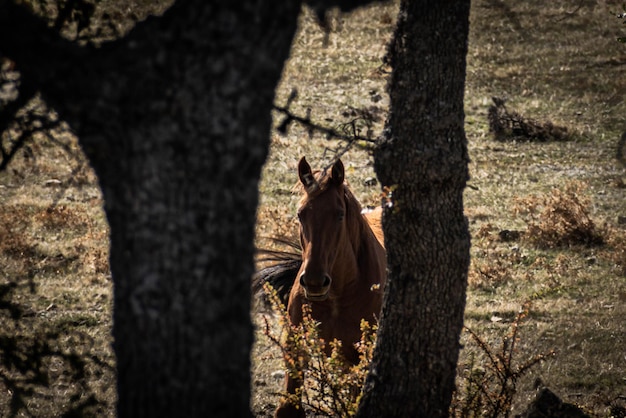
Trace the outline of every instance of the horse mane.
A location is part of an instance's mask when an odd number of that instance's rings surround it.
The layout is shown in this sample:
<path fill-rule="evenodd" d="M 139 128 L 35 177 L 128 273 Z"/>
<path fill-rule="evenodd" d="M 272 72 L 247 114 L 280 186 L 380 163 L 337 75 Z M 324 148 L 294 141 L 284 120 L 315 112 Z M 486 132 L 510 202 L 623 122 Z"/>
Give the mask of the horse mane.
<path fill-rule="evenodd" d="M 331 176 L 328 175 L 327 170 L 321 171 L 320 169 L 313 172 L 316 182 L 315 188 L 306 189 L 303 184 L 299 181 L 295 184 L 292 190 L 293 192 L 303 194 L 298 204 L 303 207 L 309 200 L 313 200 L 317 196 L 327 190 L 330 186 Z M 361 205 L 360 204 L 350 189 L 347 180 L 342 185 L 345 191 L 346 202 L 350 204 L 354 208 L 358 208 L 356 213 L 360 213 L 361 209 Z"/>
<path fill-rule="evenodd" d="M 354 251 L 358 258 L 360 244 L 361 245 L 363 242 L 363 235 L 366 230 L 370 228 L 369 224 L 362 214 L 362 207 L 360 203 L 346 184 L 341 185 L 344 189 L 344 199 L 345 197 L 347 211 L 346 218 L 348 222 L 348 232 L 356 235 L 350 238 L 355 245 Z"/>
<path fill-rule="evenodd" d="M 307 189 L 300 181 L 296 182 L 296 183 L 292 189 L 292 193 L 300 193 L 302 196 L 299 202 L 299 205 L 302 206 L 306 205 L 309 200 L 313 200 L 314 198 L 328 189 L 331 178 L 327 173 L 327 170 L 322 171 L 320 170 L 315 170 L 313 173 L 315 180 L 314 187 L 310 187 Z"/>

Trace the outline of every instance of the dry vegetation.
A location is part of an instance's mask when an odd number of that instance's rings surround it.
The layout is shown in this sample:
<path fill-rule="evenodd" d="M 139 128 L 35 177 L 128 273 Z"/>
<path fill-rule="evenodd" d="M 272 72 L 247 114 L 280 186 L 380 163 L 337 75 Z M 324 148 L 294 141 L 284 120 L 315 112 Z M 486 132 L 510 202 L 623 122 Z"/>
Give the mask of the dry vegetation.
<path fill-rule="evenodd" d="M 518 331 L 511 367 L 521 366 L 543 354 L 556 353 L 526 370 L 516 383 L 517 393 L 510 402 L 518 414 L 535 395 L 535 385 L 546 385 L 567 402 L 583 405 L 586 411 L 598 417 L 618 416 L 626 395 L 625 253 L 626 173 L 615 157 L 626 114 L 626 48 L 615 41 L 622 27 L 610 12 L 619 10 L 622 5 L 606 2 L 516 2 L 484 0 L 473 2 L 466 96 L 466 125 L 471 159 L 471 187 L 466 190 L 466 210 L 473 238 L 466 324 L 494 354 L 499 352 L 522 306 L 531 301 L 528 313 Z M 370 128 L 379 134 L 388 104 L 385 91 L 386 73 L 381 61 L 395 21 L 396 5 L 373 7 L 333 19 L 333 30 L 327 37 L 316 25 L 310 13 L 303 14 L 301 28 L 277 94 L 277 103 L 284 103 L 294 87 L 300 93 L 291 108 L 304 116 L 310 107 L 312 119 L 339 128 L 364 109 L 378 117 Z M 295 234 L 295 197 L 292 192 L 298 158 L 305 154 L 315 167 L 327 165 L 338 144 L 326 141 L 321 134 L 311 139 L 305 129 L 291 128 L 285 137 L 273 132 L 272 151 L 264 172 L 258 230 L 260 236 Z M 260 332 L 255 352 L 253 407 L 258 416 L 270 416 L 277 402 L 282 382 L 280 355 Z M 377 205 L 380 200 L 380 188 L 366 181 L 374 176 L 371 158 L 364 150 L 351 150 L 343 159 L 348 169 L 346 177 L 364 205 Z M 505 98 L 511 120 L 536 137 L 524 137 L 512 129 L 510 137 L 496 139 L 489 126 L 488 113 L 494 97 Z M 459 376 L 469 376 L 475 367 L 488 368 L 485 350 L 465 333 Z"/>
<path fill-rule="evenodd" d="M 112 416 L 111 405 L 115 398 L 114 362 L 110 345 L 111 310 L 111 282 L 108 266 L 108 232 L 102 209 L 102 200 L 93 175 L 80 154 L 76 153 L 77 145 L 71 138 L 63 138 L 64 147 L 50 144 L 42 137 L 37 137 L 11 164 L 7 172 L 0 173 L 0 319 L 0 343 L 2 347 L 0 356 L 0 416 L 8 416 L 17 411 L 20 416 L 53 417 L 72 411 L 80 416 Z"/>
<path fill-rule="evenodd" d="M 263 335 L 285 359 L 286 371 L 276 374 L 281 377 L 286 373 L 299 379 L 305 383 L 302 389 L 291 395 L 285 394 L 285 399 L 295 405 L 302 404 L 309 413 L 322 417 L 343 417 L 354 416 L 357 410 L 361 393 L 361 388 L 366 376 L 372 358 L 377 327 L 361 320 L 361 340 L 356 346 L 359 357 L 359 363 L 352 365 L 346 362 L 342 354 L 342 342 L 337 340 L 325 341 L 319 337 L 318 324 L 312 317 L 310 306 L 303 306 L 303 321 L 298 327 L 290 324 L 286 308 L 278 293 L 269 284 L 265 284 L 264 290 L 269 300 L 274 317 L 263 315 Z M 331 354 L 327 357 L 326 350 L 330 346 Z M 271 324 L 276 321 L 278 326 Z"/>
<path fill-rule="evenodd" d="M 466 210 L 473 238 L 466 325 L 483 343 L 464 333 L 460 376 L 474 375 L 477 366 L 488 368 L 484 346 L 497 353 L 526 301 L 532 301 L 522 327 L 517 330 L 513 365 L 524 365 L 541 354 L 556 353 L 526 371 L 517 382 L 512 407 L 518 412 L 533 398 L 536 385 L 546 385 L 568 402 L 579 404 L 596 417 L 618 416 L 626 398 L 626 173 L 615 157 L 626 114 L 626 46 L 615 41 L 623 28 L 610 12 L 620 10 L 621 4 L 608 0 L 565 2 L 478 0 L 473 3 L 466 94 L 466 124 L 471 160 L 471 187 L 466 190 Z M 38 374 L 21 375 L 24 355 L 0 358 L 0 416 L 6 416 L 20 387 L 32 416 L 58 416 L 72 408 L 88 416 L 111 416 L 115 399 L 110 342 L 111 286 L 107 263 L 107 229 L 97 184 L 71 138 L 63 148 L 37 137 L 0 176 L 0 340 L 11 334 L 23 336 L 17 351 L 49 353 Z M 380 133 L 388 104 L 385 89 L 387 73 L 381 61 L 395 22 L 396 4 L 361 9 L 347 16 L 333 15 L 330 34 L 325 34 L 306 10 L 277 94 L 276 103 L 283 106 L 294 88 L 299 92 L 289 109 L 323 124 L 338 129 L 355 126 L 363 135 Z M 340 144 L 326 141 L 322 135 L 310 137 L 306 130 L 293 124 L 285 136 L 273 131 L 271 154 L 262 176 L 258 237 L 295 234 L 295 197 L 292 193 L 297 161 L 303 154 L 317 167 L 326 165 Z M 282 384 L 280 352 L 263 333 L 262 311 L 253 313 L 260 327 L 253 355 L 253 409 L 257 416 L 270 416 L 277 403 Z M 524 119 L 567 128 L 568 140 L 546 141 L 495 140 L 489 129 L 488 112 L 493 97 L 506 97 L 508 106 Z M 378 205 L 381 191 L 373 182 L 372 159 L 364 149 L 353 149 L 343 157 L 351 187 L 364 205 Z"/>

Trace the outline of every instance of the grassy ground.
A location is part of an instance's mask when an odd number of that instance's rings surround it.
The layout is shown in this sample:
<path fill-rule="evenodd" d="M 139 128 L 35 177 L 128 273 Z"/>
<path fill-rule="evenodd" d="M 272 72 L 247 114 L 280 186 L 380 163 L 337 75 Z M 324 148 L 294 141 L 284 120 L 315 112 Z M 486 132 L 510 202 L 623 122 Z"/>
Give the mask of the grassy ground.
<path fill-rule="evenodd" d="M 529 316 L 523 321 L 512 366 L 520 366 L 536 355 L 554 350 L 557 354 L 535 367 L 518 382 L 514 407 L 517 412 L 534 397 L 534 385 L 547 385 L 567 402 L 579 404 L 597 416 L 610 416 L 611 406 L 624 405 L 626 393 L 626 280 L 623 272 L 625 227 L 618 219 L 626 213 L 626 173 L 614 157 L 618 138 L 626 127 L 626 47 L 614 41 L 622 27 L 610 12 L 622 6 L 597 2 L 526 2 L 522 4 L 493 0 L 475 1 L 472 7 L 466 95 L 466 129 L 469 141 L 471 182 L 464 197 L 473 240 L 466 324 L 497 353 L 524 301 L 532 300 Z M 301 29 L 276 96 L 281 105 L 294 87 L 299 95 L 291 109 L 304 115 L 310 107 L 312 118 L 339 129 L 363 110 L 381 118 L 371 127 L 378 135 L 388 105 L 382 61 L 395 20 L 396 4 L 367 9 L 333 19 L 333 31 L 326 37 L 307 12 L 302 18 Z M 337 144 L 295 128 L 286 137 L 273 133 L 272 153 L 264 172 L 258 230 L 260 236 L 295 233 L 295 197 L 292 193 L 298 157 L 304 155 L 318 167 L 327 165 Z M 500 231 L 527 231 L 529 218 L 513 210 L 518 205 L 522 209 L 556 189 L 563 190 L 571 181 L 581 181 L 580 199 L 590 199 L 589 214 L 606 243 L 602 246 L 569 245 L 545 249 L 528 239 L 502 240 Z M 489 131 L 487 112 L 494 96 L 507 98 L 507 107 L 541 124 L 549 121 L 568 130 L 568 142 L 495 141 Z M 278 399 L 273 394 L 281 389 L 280 358 L 260 332 L 255 354 L 253 406 L 259 416 L 269 416 Z M 348 167 L 347 179 L 364 205 L 376 205 L 380 198 L 380 188 L 365 185 L 373 175 L 371 157 L 365 151 L 353 150 L 343 158 Z M 482 353 L 466 334 L 462 337 L 466 347 L 461 354 L 463 364 Z M 532 195 L 524 201 L 515 200 Z"/>
<path fill-rule="evenodd" d="M 466 324 L 496 351 L 524 301 L 532 300 L 531 310 L 521 329 L 513 364 L 522 364 L 533 355 L 555 350 L 556 355 L 536 367 L 517 383 L 516 411 L 531 400 L 539 380 L 567 401 L 579 404 L 598 417 L 610 417 L 610 406 L 626 402 L 626 257 L 625 252 L 626 170 L 614 157 L 617 140 L 626 126 L 626 47 L 614 40 L 624 29 L 611 13 L 622 6 L 609 0 L 566 2 L 475 0 L 472 9 L 466 97 L 466 129 L 469 141 L 471 182 L 464 197 L 473 240 Z M 89 403 L 91 393 L 105 405 L 93 414 L 110 417 L 115 397 L 110 344 L 111 284 L 107 263 L 107 230 L 96 180 L 69 138 L 70 152 L 42 141 L 33 144 L 0 177 L 0 307 L 2 326 L 0 332 L 23 335 L 22 347 L 30 348 L 51 330 L 63 331 L 51 339 L 49 360 L 42 366 L 50 383 L 27 398 L 35 416 L 57 416 L 73 402 Z M 395 24 L 396 4 L 361 9 L 347 16 L 333 15 L 331 34 L 324 34 L 307 10 L 301 17 L 301 27 L 277 93 L 277 104 L 283 105 L 294 88 L 299 93 L 290 110 L 303 115 L 310 109 L 312 119 L 338 129 L 366 113 L 374 118 L 368 127 L 359 119 L 360 133 L 380 133 L 389 101 L 385 94 L 386 74 L 381 62 Z M 294 125 L 284 137 L 273 131 L 271 153 L 263 173 L 258 229 L 259 238 L 295 233 L 295 204 L 299 197 L 292 194 L 298 159 L 304 154 L 314 167 L 327 165 L 339 144 L 314 135 L 311 139 L 305 130 Z M 528 231 L 528 217 L 518 211 L 576 180 L 585 187 L 578 194 L 590 200 L 589 213 L 606 244 L 599 246 L 572 245 L 543 248 L 525 237 L 509 240 L 502 231 Z M 493 96 L 508 97 L 507 106 L 525 117 L 566 127 L 572 139 L 564 142 L 495 141 L 488 130 L 487 113 Z M 258 416 L 270 416 L 276 404 L 281 385 L 279 353 L 259 332 L 253 355 L 253 409 Z M 363 205 L 378 205 L 381 191 L 367 180 L 374 176 L 371 158 L 365 150 L 351 150 L 343 157 L 348 181 Z M 88 358 L 86 387 L 71 381 L 73 366 L 67 355 L 77 350 Z M 481 353 L 465 334 L 462 364 Z M 11 392 L 5 385 L 0 394 L 0 415 L 5 417 Z M 9 300 L 24 313 L 18 325 L 10 318 Z M 20 375 L 0 364 L 3 377 Z M 254 311 L 254 318 L 261 324 L 263 312 Z"/>
<path fill-rule="evenodd" d="M 22 393 L 26 408 L 20 416 L 52 417 L 99 399 L 104 405 L 90 411 L 99 416 L 113 416 L 111 407 L 115 398 L 114 361 L 110 345 L 111 311 L 111 280 L 108 267 L 108 232 L 102 208 L 102 199 L 93 174 L 81 155 L 39 140 L 32 144 L 12 162 L 7 172 L 0 173 L 0 322 L 0 338 L 3 350 L 0 367 L 0 416 L 8 416 L 18 395 Z M 64 143 L 75 150 L 77 144 L 70 138 L 65 138 Z M 18 335 L 17 343 L 13 346 L 7 337 Z M 36 353 L 43 354 L 41 364 L 37 359 Z M 12 319 L 19 314 L 19 322 Z"/>

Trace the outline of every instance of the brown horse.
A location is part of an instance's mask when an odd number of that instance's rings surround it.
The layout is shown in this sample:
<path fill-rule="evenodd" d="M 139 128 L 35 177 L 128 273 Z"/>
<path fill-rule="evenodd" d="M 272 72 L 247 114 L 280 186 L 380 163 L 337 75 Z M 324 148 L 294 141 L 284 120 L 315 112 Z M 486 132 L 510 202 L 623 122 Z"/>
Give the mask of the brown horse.
<path fill-rule="evenodd" d="M 381 310 L 383 286 L 386 280 L 386 257 L 380 225 L 380 210 L 364 216 L 361 212 L 361 206 L 344 182 L 344 166 L 340 160 L 335 163 L 329 173 L 315 175 L 303 156 L 298 165 L 299 179 L 304 191 L 298 211 L 302 252 L 302 261 L 290 291 L 287 308 L 291 324 L 298 325 L 302 322 L 302 304 L 310 304 L 313 319 L 319 322 L 319 335 L 326 343 L 336 339 L 341 340 L 344 357 L 352 364 L 358 363 L 358 354 L 355 347 L 361 336 L 360 323 L 363 318 L 374 324 Z M 304 417 L 303 407 L 284 400 L 276 411 L 276 417 Z M 303 383 L 287 372 L 286 389 L 289 394 L 294 394 Z"/>

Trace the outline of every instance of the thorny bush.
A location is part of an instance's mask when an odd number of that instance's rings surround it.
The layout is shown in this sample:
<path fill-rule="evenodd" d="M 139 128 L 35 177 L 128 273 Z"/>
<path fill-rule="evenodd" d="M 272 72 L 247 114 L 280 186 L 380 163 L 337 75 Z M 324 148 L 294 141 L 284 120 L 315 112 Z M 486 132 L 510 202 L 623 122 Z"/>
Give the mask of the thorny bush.
<path fill-rule="evenodd" d="M 327 357 L 325 349 L 327 343 L 319 337 L 318 324 L 312 317 L 310 306 L 303 305 L 303 322 L 297 327 L 290 323 L 286 309 L 274 289 L 265 284 L 265 290 L 269 296 L 273 312 L 277 315 L 282 335 L 278 336 L 271 331 L 267 316 L 265 320 L 265 334 L 273 344 L 279 348 L 284 356 L 287 372 L 305 381 L 301 392 L 291 396 L 294 403 L 298 402 L 301 395 L 303 405 L 317 416 L 338 417 L 350 417 L 355 415 L 361 396 L 361 391 L 372 357 L 377 327 L 363 320 L 361 324 L 362 338 L 356 346 L 359 356 L 359 363 L 355 365 L 348 364 L 341 354 L 341 341 L 335 340 L 328 343 L 331 348 L 331 355 Z M 289 395 L 281 394 L 289 399 Z"/>
<path fill-rule="evenodd" d="M 527 224 L 527 231 L 524 237 L 540 248 L 552 248 L 567 247 L 575 245 L 595 246 L 604 244 L 604 238 L 590 215 L 590 199 L 585 195 L 586 187 L 581 181 L 571 181 L 561 189 L 554 188 L 549 194 L 540 196 L 534 195 L 516 199 L 514 209 L 515 215 L 521 215 Z"/>
<path fill-rule="evenodd" d="M 528 317 L 531 301 L 526 301 L 511 324 L 508 332 L 503 338 L 499 347 L 490 346 L 487 342 L 466 326 L 465 331 L 470 338 L 465 347 L 474 346 L 478 348 L 478 353 L 483 359 L 476 361 L 476 355 L 470 356 L 468 363 L 459 365 L 460 382 L 454 396 L 450 412 L 450 416 L 454 418 L 490 418 L 509 417 L 519 381 L 531 368 L 555 355 L 554 350 L 544 354 L 535 355 L 520 363 L 516 357 L 520 339 L 519 330 L 524 320 Z"/>

